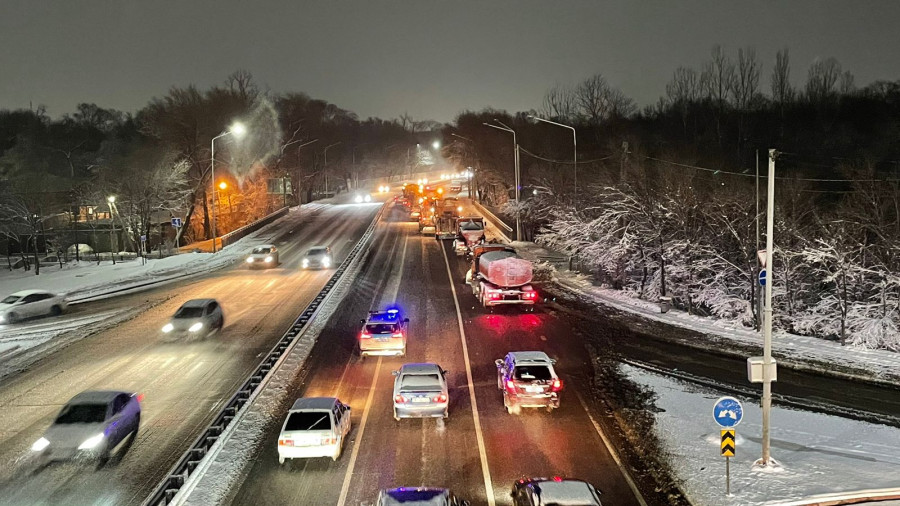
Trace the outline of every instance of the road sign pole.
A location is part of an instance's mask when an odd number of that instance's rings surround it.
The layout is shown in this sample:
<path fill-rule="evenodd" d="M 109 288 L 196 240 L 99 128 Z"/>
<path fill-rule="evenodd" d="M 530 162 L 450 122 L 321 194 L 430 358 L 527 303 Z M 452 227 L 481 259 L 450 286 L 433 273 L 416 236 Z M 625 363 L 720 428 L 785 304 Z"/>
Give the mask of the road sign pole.
<path fill-rule="evenodd" d="M 725 457 L 726 463 L 726 496 L 730 496 L 730 457 Z"/>
<path fill-rule="evenodd" d="M 770 463 L 770 425 L 772 376 L 771 372 L 772 366 L 772 279 L 767 279 L 765 290 L 764 334 L 763 375 L 763 391 L 761 403 L 762 415 L 762 451 L 761 460 L 758 464 L 766 468 Z M 776 149 L 769 149 L 769 157 L 767 195 L 766 253 L 766 270 L 773 270 L 773 252 L 775 180 L 775 167 Z"/>

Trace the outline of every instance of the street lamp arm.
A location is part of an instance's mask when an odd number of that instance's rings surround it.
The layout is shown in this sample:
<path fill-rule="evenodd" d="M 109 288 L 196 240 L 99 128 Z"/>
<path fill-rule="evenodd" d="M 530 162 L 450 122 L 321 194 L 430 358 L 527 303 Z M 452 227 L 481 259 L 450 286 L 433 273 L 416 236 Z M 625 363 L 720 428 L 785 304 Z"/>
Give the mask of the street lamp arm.
<path fill-rule="evenodd" d="M 472 139 L 453 133 L 451 133 L 451 136 L 453 136 L 472 143 L 474 144 L 474 142 Z"/>

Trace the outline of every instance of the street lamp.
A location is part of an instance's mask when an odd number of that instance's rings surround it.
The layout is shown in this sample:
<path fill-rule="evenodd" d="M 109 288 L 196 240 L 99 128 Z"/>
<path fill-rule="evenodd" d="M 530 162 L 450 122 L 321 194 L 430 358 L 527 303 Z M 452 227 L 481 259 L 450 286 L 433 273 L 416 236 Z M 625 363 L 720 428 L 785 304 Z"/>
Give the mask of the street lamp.
<path fill-rule="evenodd" d="M 338 145 L 342 143 L 340 141 L 327 146 L 324 149 L 324 166 L 323 170 L 324 174 L 324 178 L 325 194 L 327 195 L 328 192 L 327 187 L 327 152 L 329 148 L 330 148 Z"/>
<path fill-rule="evenodd" d="M 435 140 L 432 144 L 432 146 L 435 150 L 440 149 L 441 145 L 440 141 Z"/>
<path fill-rule="evenodd" d="M 212 253 L 216 252 L 216 202 L 215 179 L 215 140 L 228 135 L 232 135 L 239 139 L 245 135 L 246 129 L 244 125 L 239 122 L 235 122 L 228 130 L 219 135 L 212 138 L 211 143 L 211 184 L 213 185 L 212 198 Z"/>
<path fill-rule="evenodd" d="M 480 166 L 477 149 L 473 140 L 469 138 L 455 133 L 451 133 L 451 135 L 460 139 L 464 141 L 472 144 L 476 165 L 476 166 Z M 474 176 L 474 171 L 472 167 L 468 167 L 469 174 L 467 175 L 468 181 L 468 186 L 469 198 L 471 198 L 475 201 L 477 201 L 477 194 L 474 198 L 472 189 Z"/>
<path fill-rule="evenodd" d="M 500 130 L 506 131 L 513 134 L 514 148 L 515 182 L 516 212 L 516 240 L 522 240 L 522 231 L 520 215 L 520 176 L 519 153 L 519 146 L 516 139 L 516 135 L 515 131 L 498 120 L 493 120 L 503 126 L 498 126 L 487 123 L 483 123 L 483 125 Z"/>
<path fill-rule="evenodd" d="M 569 129 L 572 131 L 573 137 L 573 159 L 574 177 L 575 187 L 574 196 L 577 204 L 577 146 L 576 131 L 574 127 L 549 120 L 540 117 L 529 115 L 528 118 Z"/>
<path fill-rule="evenodd" d="M 110 213 L 110 222 L 111 226 L 110 237 L 110 245 L 111 257 L 114 265 L 115 263 L 115 254 L 118 251 L 113 251 L 114 242 L 115 234 L 115 229 L 114 216 L 113 209 L 115 201 L 115 196 L 108 196 L 107 199 L 108 204 Z"/>

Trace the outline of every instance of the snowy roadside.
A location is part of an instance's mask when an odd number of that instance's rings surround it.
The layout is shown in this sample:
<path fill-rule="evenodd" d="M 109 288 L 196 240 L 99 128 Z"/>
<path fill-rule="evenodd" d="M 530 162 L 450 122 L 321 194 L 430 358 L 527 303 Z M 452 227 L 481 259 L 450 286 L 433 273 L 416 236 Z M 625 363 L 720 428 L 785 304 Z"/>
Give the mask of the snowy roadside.
<path fill-rule="evenodd" d="M 744 419 L 736 429 L 736 455 L 731 460 L 731 497 L 725 496 L 725 459 L 720 456 L 720 432 L 712 417 L 712 407 L 720 395 L 717 391 L 625 365 L 621 368 L 629 379 L 654 390 L 655 404 L 660 410 L 655 416 L 655 431 L 661 440 L 681 489 L 692 504 L 701 505 L 725 504 L 732 505 L 764 504 L 798 501 L 821 494 L 900 487 L 900 429 L 827 415 L 777 407 L 773 408 L 772 456 L 781 464 L 780 469 L 765 471 L 754 469 L 752 464 L 761 454 L 761 412 L 754 400 L 744 399 Z"/>
<path fill-rule="evenodd" d="M 758 350 L 761 355 L 762 334 L 732 322 L 693 315 L 674 309 L 662 314 L 657 304 L 628 296 L 620 291 L 594 286 L 588 277 L 576 272 L 558 269 L 548 264 L 554 282 L 561 288 L 588 301 L 608 306 L 649 319 L 691 330 L 705 335 L 709 338 L 701 343 L 683 343 L 705 349 L 713 348 L 722 353 L 746 357 L 745 350 Z M 900 354 L 884 350 L 873 350 L 852 346 L 842 346 L 837 342 L 775 331 L 773 341 L 773 354 L 781 366 L 863 381 L 888 384 L 894 386 L 900 377 Z M 549 258 L 557 258 L 561 255 L 529 242 L 512 242 L 512 246 L 524 257 L 536 262 Z"/>

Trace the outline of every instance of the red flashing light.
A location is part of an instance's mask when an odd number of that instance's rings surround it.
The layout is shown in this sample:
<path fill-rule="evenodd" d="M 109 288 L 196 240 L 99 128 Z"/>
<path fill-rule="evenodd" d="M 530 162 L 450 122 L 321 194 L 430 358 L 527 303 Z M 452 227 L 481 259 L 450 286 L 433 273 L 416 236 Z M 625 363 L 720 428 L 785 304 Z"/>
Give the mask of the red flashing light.
<path fill-rule="evenodd" d="M 551 390 L 555 392 L 559 392 L 562 388 L 562 384 L 561 380 L 559 378 L 555 379 L 554 379 L 551 386 Z"/>
<path fill-rule="evenodd" d="M 513 380 L 507 380 L 506 383 L 506 388 L 511 391 L 515 391 L 515 385 Z"/>
<path fill-rule="evenodd" d="M 406 403 L 406 398 L 401 395 L 397 394 L 394 399 L 395 403 L 401 404 Z"/>
<path fill-rule="evenodd" d="M 559 482 L 563 481 L 562 477 L 558 476 L 554 476 L 552 481 Z"/>
<path fill-rule="evenodd" d="M 432 398 L 433 402 L 440 403 L 447 402 L 447 396 L 443 394 L 439 394 L 437 397 L 436 395 L 433 399 Z"/>
<path fill-rule="evenodd" d="M 138 394 L 137 397 L 138 402 L 143 402 L 144 396 L 144 394 Z"/>

